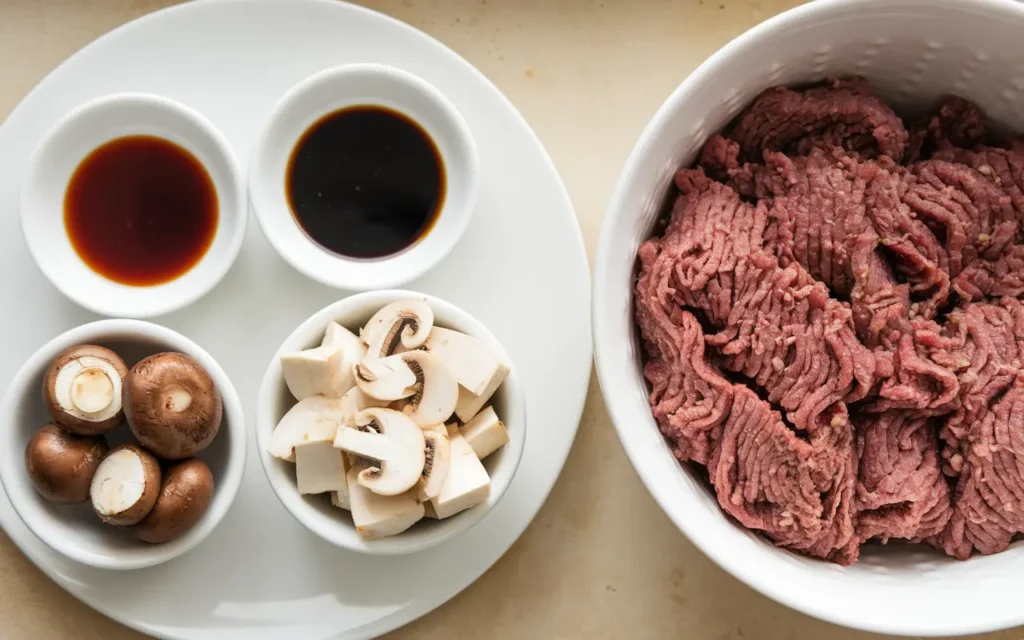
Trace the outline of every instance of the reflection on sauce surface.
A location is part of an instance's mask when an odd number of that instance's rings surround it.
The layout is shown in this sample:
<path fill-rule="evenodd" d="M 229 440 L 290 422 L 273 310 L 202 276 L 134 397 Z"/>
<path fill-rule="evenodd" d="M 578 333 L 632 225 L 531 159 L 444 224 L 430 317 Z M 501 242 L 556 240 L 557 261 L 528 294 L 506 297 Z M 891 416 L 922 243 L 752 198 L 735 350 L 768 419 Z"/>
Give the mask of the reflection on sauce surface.
<path fill-rule="evenodd" d="M 128 136 L 107 142 L 89 154 L 74 172 L 65 193 L 64 208 L 65 227 L 72 246 L 86 264 L 102 276 L 123 284 L 142 286 L 162 284 L 181 276 L 199 262 L 212 244 L 218 224 L 218 207 L 216 189 L 207 171 L 189 151 L 165 139 L 152 136 Z"/>
<path fill-rule="evenodd" d="M 315 123 L 302 135 L 291 154 L 286 175 L 286 193 L 293 214 L 299 225 L 313 241 L 333 253 L 352 258 L 379 258 L 397 253 L 414 244 L 429 232 L 443 206 L 446 182 L 443 162 L 435 144 L 424 128 L 403 114 L 380 106 L 355 106 L 329 113 Z"/>

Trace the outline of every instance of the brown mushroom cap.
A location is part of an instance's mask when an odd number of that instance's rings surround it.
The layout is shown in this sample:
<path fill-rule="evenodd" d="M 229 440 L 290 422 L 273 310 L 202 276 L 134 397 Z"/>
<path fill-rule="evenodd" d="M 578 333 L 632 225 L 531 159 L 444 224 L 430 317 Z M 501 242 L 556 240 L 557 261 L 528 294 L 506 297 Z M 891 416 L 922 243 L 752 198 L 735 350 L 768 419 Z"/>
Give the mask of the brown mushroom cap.
<path fill-rule="evenodd" d="M 204 514 L 212 499 L 214 488 L 214 479 L 209 467 L 201 460 L 193 458 L 178 463 L 168 471 L 155 505 L 146 518 L 132 529 L 136 537 L 143 541 L 151 543 L 162 543 L 178 538 L 194 526 Z"/>
<path fill-rule="evenodd" d="M 45 499 L 57 503 L 69 504 L 86 502 L 89 498 L 91 481 L 96 470 L 109 450 L 104 436 L 82 436 L 71 433 L 52 423 L 44 426 L 32 437 L 26 447 L 25 456 L 27 471 L 34 487 Z"/>
<path fill-rule="evenodd" d="M 110 451 L 97 468 L 90 489 L 90 494 L 94 510 L 104 522 L 119 526 L 130 526 L 136 524 L 148 515 L 156 503 L 160 490 L 162 476 L 158 460 L 147 450 L 135 444 L 125 444 Z"/>
<path fill-rule="evenodd" d="M 44 377 L 42 392 L 45 408 L 55 422 L 71 432 L 83 435 L 95 435 L 112 430 L 124 421 L 120 393 L 128 369 L 122 358 L 109 349 L 94 345 L 79 345 L 65 350 L 54 359 Z M 80 396 L 92 400 L 103 397 L 109 398 L 109 404 L 75 406 L 73 397 L 79 395 L 73 391 L 84 392 Z M 110 416 L 108 408 L 115 402 L 117 410 Z M 118 380 L 113 380 L 110 376 L 111 371 L 117 374 Z M 63 393 L 58 393 L 57 384 L 64 386 Z M 67 368 L 68 373 L 61 377 L 61 372 Z"/>
<path fill-rule="evenodd" d="M 207 448 L 217 435 L 222 419 L 222 400 L 210 376 L 200 364 L 186 354 L 166 352 L 152 355 L 140 361 L 130 370 L 123 386 L 122 403 L 129 426 L 138 440 L 160 458 L 171 460 L 192 457 Z"/>

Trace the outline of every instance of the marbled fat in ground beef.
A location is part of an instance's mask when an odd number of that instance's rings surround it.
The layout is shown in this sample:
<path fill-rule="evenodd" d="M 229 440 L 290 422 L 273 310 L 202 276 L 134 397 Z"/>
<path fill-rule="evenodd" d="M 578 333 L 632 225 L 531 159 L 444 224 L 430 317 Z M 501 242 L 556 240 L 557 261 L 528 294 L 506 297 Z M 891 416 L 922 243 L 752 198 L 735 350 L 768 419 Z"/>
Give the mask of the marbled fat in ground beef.
<path fill-rule="evenodd" d="M 843 564 L 856 562 L 861 544 L 899 539 L 928 544 L 958 559 L 1001 551 L 1024 532 L 1024 276 L 1024 140 L 997 140 L 987 131 L 982 111 L 965 99 L 952 95 L 908 126 L 858 77 L 797 89 L 769 88 L 726 130 L 707 141 L 695 166 L 675 175 L 676 196 L 664 231 L 639 247 L 635 310 L 648 358 L 645 366 L 653 414 L 679 461 L 704 465 L 722 509 L 744 526 L 759 531 L 782 547 Z"/>

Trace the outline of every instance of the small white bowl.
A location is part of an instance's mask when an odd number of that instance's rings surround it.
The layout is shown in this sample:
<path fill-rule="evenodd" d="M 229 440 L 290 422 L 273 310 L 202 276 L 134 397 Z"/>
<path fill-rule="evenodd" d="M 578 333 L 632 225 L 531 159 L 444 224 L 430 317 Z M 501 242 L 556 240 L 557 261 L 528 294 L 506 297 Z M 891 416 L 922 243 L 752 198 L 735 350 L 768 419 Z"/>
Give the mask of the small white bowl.
<path fill-rule="evenodd" d="M 411 291 L 389 290 L 356 294 L 317 311 L 286 338 L 269 365 L 261 386 L 256 418 L 259 453 L 265 472 L 278 499 L 299 522 L 328 542 L 347 549 L 372 555 L 395 555 L 413 553 L 432 547 L 472 528 L 497 504 L 511 483 L 521 460 L 526 438 L 526 410 L 525 399 L 515 369 L 501 345 L 485 326 L 465 311 L 439 298 Z M 424 299 L 434 312 L 435 324 L 477 337 L 498 353 L 510 367 L 510 373 L 490 401 L 509 433 L 510 441 L 482 461 L 491 479 L 491 494 L 485 502 L 443 520 L 425 518 L 403 533 L 382 539 L 367 541 L 358 534 L 348 513 L 332 505 L 327 494 L 313 495 L 298 494 L 294 464 L 272 456 L 267 450 L 271 436 L 280 419 L 296 402 L 287 389 L 280 368 L 280 355 L 319 345 L 329 321 L 334 320 L 356 333 L 377 310 L 389 303 L 408 298 Z"/>
<path fill-rule="evenodd" d="M 37 537 L 56 551 L 78 562 L 98 568 L 122 570 L 145 568 L 166 562 L 189 551 L 210 534 L 227 512 L 240 486 L 245 464 L 247 436 L 241 402 L 227 375 L 210 354 L 189 339 L 170 329 L 141 320 L 109 319 L 86 324 L 62 333 L 37 350 L 18 371 L 6 392 L 0 414 L 0 479 L 17 514 Z M 112 349 L 121 356 L 129 367 L 146 356 L 163 351 L 176 351 L 191 356 L 207 370 L 221 395 L 223 404 L 223 420 L 216 439 L 199 457 L 209 465 L 214 478 L 214 495 L 206 512 L 192 528 L 179 538 L 162 544 L 150 544 L 136 540 L 129 532 L 102 523 L 92 510 L 91 504 L 63 505 L 49 502 L 36 491 L 26 471 L 24 454 L 27 443 L 40 427 L 52 421 L 44 407 L 41 391 L 43 377 L 52 360 L 63 350 L 79 344 L 95 344 Z M 106 435 L 110 447 L 135 440 L 125 423 Z"/>
<path fill-rule="evenodd" d="M 33 260 L 54 286 L 74 302 L 96 313 L 113 317 L 141 318 L 165 314 L 192 303 L 213 288 L 225 274 L 237 256 L 243 240 L 248 215 L 242 173 L 226 140 L 208 120 L 190 108 L 167 98 L 146 94 L 125 93 L 102 97 L 83 104 L 66 114 L 43 138 L 30 159 L 26 178 L 21 191 L 20 220 L 22 232 Z M 174 280 L 154 286 L 132 286 L 113 281 L 97 273 L 82 260 L 69 240 L 64 221 L 64 202 L 66 189 L 75 170 L 89 153 L 111 140 L 132 135 L 150 135 L 166 139 L 188 150 L 206 169 L 216 189 L 218 208 L 218 224 L 212 244 L 197 264 Z"/>
<path fill-rule="evenodd" d="M 249 168 L 249 197 L 253 211 L 268 241 L 289 264 L 309 277 L 326 285 L 353 291 L 365 291 L 399 286 L 421 275 L 445 257 L 463 235 L 475 208 L 479 176 L 477 151 L 470 130 L 458 111 L 444 95 L 424 80 L 406 71 L 378 64 L 360 63 L 331 68 L 315 74 L 293 87 L 280 99 L 254 149 Z M 307 130 L 322 117 L 338 110 L 357 105 L 374 105 L 389 108 L 406 115 L 422 126 L 435 143 L 443 161 L 446 179 L 446 195 L 435 223 L 428 233 L 411 246 L 395 254 L 375 259 L 350 258 L 333 253 L 312 240 L 299 226 L 287 200 L 286 177 L 289 160 L 296 144 Z"/>

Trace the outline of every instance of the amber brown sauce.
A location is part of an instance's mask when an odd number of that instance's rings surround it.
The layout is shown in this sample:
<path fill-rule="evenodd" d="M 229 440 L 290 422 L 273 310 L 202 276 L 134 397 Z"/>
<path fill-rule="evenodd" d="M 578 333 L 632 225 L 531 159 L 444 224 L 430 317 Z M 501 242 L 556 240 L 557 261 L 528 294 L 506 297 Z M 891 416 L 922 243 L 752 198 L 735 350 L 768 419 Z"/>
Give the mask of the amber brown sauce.
<path fill-rule="evenodd" d="M 73 247 L 84 262 L 103 277 L 126 285 L 147 286 L 161 284 L 178 278 L 197 264 L 210 248 L 218 226 L 218 209 L 216 189 L 206 169 L 189 151 L 165 139 L 151 136 L 129 136 L 110 141 L 91 152 L 73 172 L 64 200 L 64 216 L 66 231 Z"/>
<path fill-rule="evenodd" d="M 379 106 L 355 106 L 329 113 L 308 128 L 296 145 L 287 164 L 286 189 L 289 205 L 298 224 L 313 241 L 335 254 L 353 258 L 379 258 L 395 254 L 413 245 L 430 232 L 444 203 L 446 186 L 445 170 L 440 153 L 430 135 L 416 122 L 399 112 Z"/>

